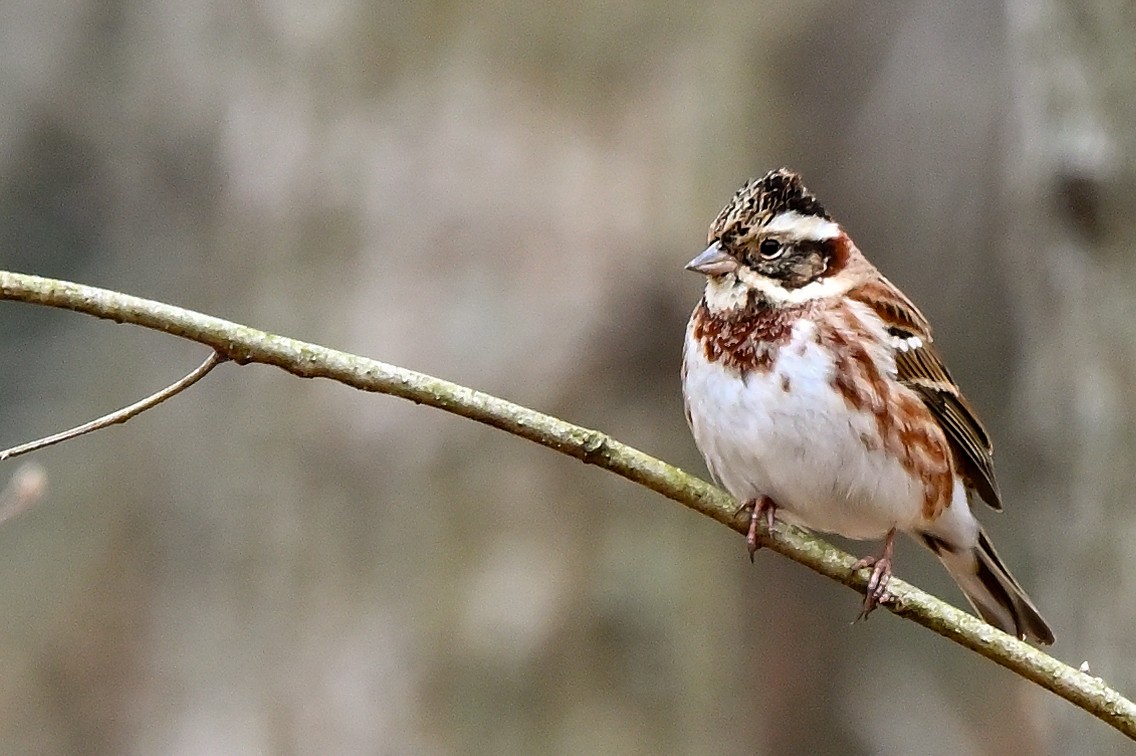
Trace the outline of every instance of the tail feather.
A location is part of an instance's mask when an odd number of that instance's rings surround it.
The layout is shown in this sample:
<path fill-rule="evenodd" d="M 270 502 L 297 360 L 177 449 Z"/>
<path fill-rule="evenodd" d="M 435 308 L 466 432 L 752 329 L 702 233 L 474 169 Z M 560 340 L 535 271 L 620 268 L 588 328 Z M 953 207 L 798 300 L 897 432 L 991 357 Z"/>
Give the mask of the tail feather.
<path fill-rule="evenodd" d="M 1055 640 L 1052 631 L 1024 591 L 1002 562 L 984 531 L 980 530 L 977 546 L 968 550 L 953 551 L 946 542 L 932 536 L 923 536 L 924 543 L 935 552 L 975 610 L 986 622 L 1016 637 L 1035 641 L 1040 644 L 1050 644 Z"/>

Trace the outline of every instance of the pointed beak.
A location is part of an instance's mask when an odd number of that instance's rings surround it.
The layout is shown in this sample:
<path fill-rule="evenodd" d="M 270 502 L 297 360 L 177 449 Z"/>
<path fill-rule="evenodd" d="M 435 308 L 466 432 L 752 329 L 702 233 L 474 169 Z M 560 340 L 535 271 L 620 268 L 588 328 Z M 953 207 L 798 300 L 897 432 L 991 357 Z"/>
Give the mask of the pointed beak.
<path fill-rule="evenodd" d="M 719 242 L 714 242 L 685 266 L 686 270 L 697 272 L 708 276 L 719 275 L 734 272 L 738 266 L 737 260 L 723 249 Z"/>

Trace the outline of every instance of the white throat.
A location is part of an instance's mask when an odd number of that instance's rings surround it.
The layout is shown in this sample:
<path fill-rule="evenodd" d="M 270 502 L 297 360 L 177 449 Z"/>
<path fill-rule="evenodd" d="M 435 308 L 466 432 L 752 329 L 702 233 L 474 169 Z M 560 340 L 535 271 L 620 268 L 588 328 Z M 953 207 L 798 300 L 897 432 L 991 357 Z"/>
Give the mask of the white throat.
<path fill-rule="evenodd" d="M 704 296 L 707 307 L 712 314 L 716 315 L 738 311 L 746 306 L 750 287 L 741 281 L 735 273 L 730 273 L 725 275 L 711 277 L 707 279 Z"/>

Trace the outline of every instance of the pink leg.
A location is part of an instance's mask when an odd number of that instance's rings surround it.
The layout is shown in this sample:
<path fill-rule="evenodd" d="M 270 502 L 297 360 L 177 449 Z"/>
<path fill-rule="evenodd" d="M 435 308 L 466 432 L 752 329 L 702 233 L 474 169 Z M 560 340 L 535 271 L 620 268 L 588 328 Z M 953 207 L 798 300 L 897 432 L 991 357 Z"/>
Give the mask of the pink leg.
<path fill-rule="evenodd" d="M 868 583 L 863 606 L 859 619 L 865 619 L 887 596 L 886 588 L 892 573 L 891 567 L 896 529 L 892 528 L 886 535 L 883 550 L 880 556 L 871 556 L 860 559 L 852 566 L 854 571 L 869 567 L 873 568 Z"/>
<path fill-rule="evenodd" d="M 763 496 L 758 499 L 750 499 L 742 503 L 740 507 L 735 511 L 735 516 L 747 510 L 750 510 L 750 521 L 746 539 L 747 547 L 752 563 L 754 560 L 754 554 L 761 547 L 758 538 L 758 523 L 764 515 L 767 531 L 772 531 L 774 523 L 774 515 L 777 505 L 769 496 Z"/>

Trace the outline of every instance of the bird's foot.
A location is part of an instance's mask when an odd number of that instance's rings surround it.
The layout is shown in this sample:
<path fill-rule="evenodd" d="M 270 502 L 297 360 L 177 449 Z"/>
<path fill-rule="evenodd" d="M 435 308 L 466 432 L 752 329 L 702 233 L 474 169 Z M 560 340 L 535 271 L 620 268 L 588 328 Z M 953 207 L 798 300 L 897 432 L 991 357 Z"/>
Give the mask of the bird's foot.
<path fill-rule="evenodd" d="M 888 599 L 887 586 L 892 573 L 892 558 L 894 545 L 895 529 L 893 528 L 886 535 L 882 553 L 878 556 L 871 556 L 860 559 L 852 566 L 853 572 L 871 566 L 872 571 L 868 581 L 862 610 L 857 619 L 861 620 L 866 619 L 875 608 Z"/>
<path fill-rule="evenodd" d="M 761 546 L 758 537 L 758 523 L 764 515 L 767 531 L 772 531 L 774 522 L 774 516 L 777 506 L 768 495 L 753 499 L 749 499 L 742 503 L 735 512 L 735 517 L 745 511 L 750 511 L 750 520 L 746 538 L 747 549 L 752 563 L 756 552 Z"/>

